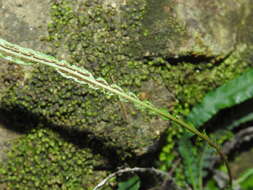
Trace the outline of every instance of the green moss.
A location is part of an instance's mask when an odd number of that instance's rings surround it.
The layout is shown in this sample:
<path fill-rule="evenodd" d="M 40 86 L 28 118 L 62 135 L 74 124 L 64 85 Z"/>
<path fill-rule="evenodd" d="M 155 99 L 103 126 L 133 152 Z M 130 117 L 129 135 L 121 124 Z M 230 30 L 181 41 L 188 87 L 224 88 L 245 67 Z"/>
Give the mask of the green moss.
<path fill-rule="evenodd" d="M 0 90 L 0 101 L 1 99 L 1 98 L 9 88 L 17 83 L 22 83 L 22 82 L 24 79 L 25 78 L 21 68 L 19 66 L 11 64 L 6 63 L 3 61 L 1 61 L 0 68 L 1 71 L 0 76 L 0 85 L 1 83 Z"/>
<path fill-rule="evenodd" d="M 159 56 L 166 57 L 173 56 L 177 54 L 175 50 L 178 49 L 181 44 L 187 35 L 184 27 L 177 19 L 174 15 L 173 11 L 174 7 L 174 2 L 169 0 L 147 0 L 145 8 L 141 17 L 142 17 L 141 23 L 141 27 L 139 31 L 131 41 L 129 45 L 129 52 L 133 55 L 141 59 L 146 56 L 147 57 L 155 57 Z"/>
<path fill-rule="evenodd" d="M 129 126 L 124 119 L 118 100 L 113 97 L 107 97 L 95 91 L 81 87 L 73 82 L 62 78 L 52 70 L 45 67 L 38 67 L 33 70 L 28 79 L 22 85 L 16 84 L 6 93 L 1 101 L 1 108 L 12 113 L 20 112 L 26 116 L 30 114 L 34 122 L 42 121 L 44 127 L 49 127 L 47 123 L 51 125 L 66 128 L 71 131 L 89 131 L 90 135 L 102 140 L 106 147 L 113 147 L 117 148 L 119 160 L 123 160 L 130 155 L 121 150 L 136 149 L 147 146 L 152 139 L 146 138 L 149 143 L 142 143 L 134 142 L 131 134 L 135 135 L 138 130 L 138 124 Z M 52 3 L 52 22 L 49 26 L 49 41 L 53 44 L 53 48 L 59 48 L 59 51 L 49 53 L 54 54 L 67 51 L 70 56 L 68 60 L 80 66 L 84 66 L 96 74 L 105 78 L 110 82 L 114 81 L 124 87 L 136 91 L 143 81 L 147 80 L 149 72 L 146 66 L 142 66 L 141 62 L 131 61 L 130 57 L 123 50 L 129 40 L 129 32 L 136 31 L 139 11 L 138 2 L 131 7 L 125 7 L 126 11 L 122 17 L 129 17 L 119 25 L 118 17 L 119 11 L 109 5 L 106 10 L 101 6 L 103 1 L 91 1 L 82 2 L 77 11 L 71 1 L 64 1 Z M 3 178 L 12 180 L 8 184 L 10 188 L 19 189 L 32 189 L 36 188 L 47 189 L 79 189 L 84 186 L 88 188 L 98 182 L 94 178 L 95 174 L 93 170 L 94 161 L 89 150 L 85 149 L 78 149 L 73 145 L 58 137 L 48 129 L 37 129 L 17 142 L 8 158 L 8 162 L 2 173 Z M 54 165 L 49 165 L 52 152 L 48 150 L 47 142 L 51 147 L 55 161 Z M 16 118 L 21 131 L 27 126 L 22 122 Z M 36 126 L 31 121 L 24 121 L 29 123 L 29 128 Z M 130 106 L 128 115 L 134 110 Z M 128 132 L 133 127 L 132 133 Z M 134 17 L 135 21 L 129 20 Z M 69 152 L 69 148 L 74 150 Z M 47 143 L 43 142 L 46 138 Z M 64 145 L 57 144 L 62 142 Z M 83 167 L 79 166 L 81 162 Z"/>
<path fill-rule="evenodd" d="M 19 139 L 17 143 L 14 144 L 8 155 L 8 160 L 1 167 L 0 174 L 1 180 L 6 181 L 6 185 L 10 189 L 18 189 L 22 190 L 29 189 L 80 189 L 91 189 L 99 182 L 99 178 L 104 177 L 103 172 L 94 172 L 93 169 L 97 164 L 101 163 L 101 157 L 92 153 L 88 148 L 81 148 L 66 141 L 59 134 L 47 129 L 39 129 L 31 130 L 31 133 Z"/>

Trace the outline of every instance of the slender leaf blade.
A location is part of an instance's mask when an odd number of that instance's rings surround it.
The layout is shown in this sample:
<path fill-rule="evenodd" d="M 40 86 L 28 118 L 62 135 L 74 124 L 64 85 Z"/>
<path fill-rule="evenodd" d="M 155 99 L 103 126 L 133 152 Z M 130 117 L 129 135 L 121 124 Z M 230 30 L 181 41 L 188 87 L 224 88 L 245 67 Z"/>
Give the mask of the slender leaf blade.
<path fill-rule="evenodd" d="M 198 166 L 198 158 L 196 157 L 196 153 L 197 149 L 196 148 L 191 142 L 187 135 L 186 135 L 182 137 L 179 142 L 179 152 L 183 159 L 184 173 L 186 177 L 188 184 L 192 185 L 193 189 L 197 189 L 199 173 L 197 172 L 199 171 Z"/>
<path fill-rule="evenodd" d="M 242 74 L 242 75 L 230 81 L 222 86 L 211 92 L 207 94 L 202 102 L 193 108 L 189 115 L 188 114 L 187 120 L 193 124 L 194 126 L 198 127 L 200 126 L 213 117 L 216 113 L 225 108 L 227 108 L 241 103 L 248 99 L 252 98 L 253 96 L 253 69 L 250 69 Z"/>
<path fill-rule="evenodd" d="M 139 190 L 140 186 L 140 178 L 137 176 L 135 176 L 131 178 L 126 181 L 119 183 L 118 188 L 117 190 Z"/>

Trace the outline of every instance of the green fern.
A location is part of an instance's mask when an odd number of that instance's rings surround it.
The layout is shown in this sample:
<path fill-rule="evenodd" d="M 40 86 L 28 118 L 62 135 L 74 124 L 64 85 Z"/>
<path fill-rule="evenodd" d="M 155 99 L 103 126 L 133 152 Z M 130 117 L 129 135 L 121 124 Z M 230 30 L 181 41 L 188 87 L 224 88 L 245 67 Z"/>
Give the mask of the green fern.
<path fill-rule="evenodd" d="M 244 72 L 241 76 L 236 78 L 236 79 L 230 81 L 222 86 L 211 92 L 207 94 L 202 102 L 198 105 L 194 107 L 186 119 L 190 122 L 196 127 L 199 127 L 210 119 L 219 111 L 225 108 L 227 108 L 241 103 L 248 99 L 252 98 L 253 96 L 253 69 L 251 69 L 246 72 Z"/>
<path fill-rule="evenodd" d="M 198 172 L 199 171 L 198 166 L 198 158 L 196 152 L 197 154 L 197 149 L 193 146 L 191 142 L 187 136 L 184 136 L 181 140 L 180 138 L 179 147 L 179 151 L 182 158 L 183 158 L 184 174 L 188 183 L 188 184 L 192 185 L 193 189 L 196 190 L 198 189 L 198 183 L 197 185 L 199 175 Z"/>
<path fill-rule="evenodd" d="M 118 188 L 117 190 L 139 190 L 140 186 L 140 180 L 139 176 L 136 175 L 132 177 L 126 181 L 122 182 L 119 183 Z"/>
<path fill-rule="evenodd" d="M 235 79 L 230 81 L 222 86 L 211 92 L 207 94 L 202 102 L 193 108 L 189 115 L 187 116 L 187 120 L 193 124 L 198 127 L 202 125 L 214 116 L 218 112 L 223 109 L 239 104 L 248 99 L 253 97 L 253 85 L 252 87 L 253 79 L 253 69 L 250 69 L 239 77 Z M 184 164 L 186 175 L 192 180 L 188 182 L 196 189 L 200 189 L 202 185 L 202 178 L 205 174 L 202 174 L 203 168 L 209 163 L 208 158 L 213 152 L 205 146 L 201 155 L 200 160 L 193 162 L 192 158 L 195 157 L 193 150 L 196 149 L 193 145 L 190 140 L 191 134 L 187 134 L 189 135 L 185 135 L 184 139 L 180 141 L 180 148 L 179 148 L 181 156 L 184 158 Z M 243 123 L 253 120 L 253 113 L 250 113 L 234 121 L 226 127 L 229 130 Z M 199 184 L 195 184 L 198 179 Z M 195 163 L 198 162 L 198 165 Z"/>
<path fill-rule="evenodd" d="M 213 155 L 213 149 L 212 149 L 205 143 L 202 147 L 198 149 L 192 144 L 191 140 L 188 135 L 184 135 L 182 139 L 180 139 L 179 144 L 179 150 L 180 154 L 183 159 L 183 162 L 184 174 L 186 177 L 188 184 L 192 186 L 194 190 L 202 190 L 203 188 L 203 179 L 206 175 L 205 169 L 209 167 L 210 162 L 212 161 L 211 159 Z"/>
<path fill-rule="evenodd" d="M 246 123 L 252 121 L 253 121 L 253 113 L 250 113 L 246 115 L 238 119 L 239 120 L 232 121 L 232 123 L 227 126 L 226 125 L 226 129 L 230 130 L 244 123 Z"/>

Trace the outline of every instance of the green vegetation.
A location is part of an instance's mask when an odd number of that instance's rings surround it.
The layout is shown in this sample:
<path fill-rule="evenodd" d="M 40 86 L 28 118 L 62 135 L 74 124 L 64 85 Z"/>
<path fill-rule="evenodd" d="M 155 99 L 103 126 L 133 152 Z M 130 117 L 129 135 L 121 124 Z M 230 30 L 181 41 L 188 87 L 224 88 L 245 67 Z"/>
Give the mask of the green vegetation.
<path fill-rule="evenodd" d="M 86 189 L 92 189 L 103 175 L 104 176 L 103 172 L 94 172 L 93 170 L 95 165 L 101 163 L 101 156 L 97 155 L 96 156 L 87 148 L 82 148 L 69 142 L 58 134 L 52 131 L 52 129 L 39 128 L 34 129 L 27 135 L 18 140 L 13 146 L 11 151 L 8 154 L 8 160 L 5 166 L 1 166 L 0 174 L 1 180 L 6 181 L 6 186 L 10 189 L 53 189 L 59 189 L 73 190 L 85 188 Z"/>
<path fill-rule="evenodd" d="M 126 189 L 131 190 L 138 190 L 140 187 L 140 178 L 137 176 L 133 176 L 135 177 L 131 177 L 128 181 L 119 183 L 118 188 L 117 190 L 128 190 Z"/>
<path fill-rule="evenodd" d="M 190 125 L 174 117 L 164 110 L 158 109 L 148 102 L 139 100 L 139 98 L 130 92 L 126 92 L 118 86 L 114 84 L 110 85 L 102 78 L 95 79 L 91 73 L 85 69 L 70 65 L 64 61 L 59 61 L 52 57 L 36 52 L 32 50 L 23 48 L 19 46 L 11 44 L 3 40 L 0 41 L 1 45 L 0 49 L 1 51 L 1 57 L 19 64 L 34 64 L 38 63 L 46 65 L 52 67 L 64 77 L 72 79 L 76 82 L 82 84 L 87 84 L 90 88 L 95 89 L 102 89 L 103 92 L 109 96 L 118 95 L 122 101 L 126 100 L 132 102 L 140 109 L 147 109 L 153 113 L 161 116 L 165 118 L 171 120 L 200 137 L 204 140 L 210 145 L 215 148 L 222 158 L 226 161 L 225 157 L 221 152 L 218 146 L 211 141 L 206 135 L 201 133 Z M 242 77 L 225 85 L 218 89 L 215 93 L 211 93 L 204 101 L 215 98 L 216 102 L 219 102 L 216 94 L 223 94 L 222 99 L 224 98 L 233 97 L 231 98 L 237 97 L 241 95 L 241 91 L 234 91 L 236 85 L 241 84 L 245 79 L 250 80 L 250 71 Z M 189 148 L 190 142 L 184 142 L 184 143 L 180 145 L 180 151 L 183 157 L 186 161 L 185 166 L 191 167 L 187 171 L 191 171 L 194 167 L 193 160 L 189 160 L 194 157 L 192 152 L 186 150 L 194 150 L 193 146 Z M 196 180 L 194 176 L 195 170 L 185 175 L 189 178 L 192 177 L 191 182 L 196 190 L 197 189 Z M 230 106 L 242 102 L 240 101 L 230 101 L 227 106 Z M 200 113 L 205 112 L 205 107 L 203 108 L 199 107 Z M 230 178 L 231 176 L 227 162 L 225 162 L 229 172 Z M 248 92 L 246 99 L 251 97 Z M 196 117 L 192 116 L 192 119 L 198 118 L 198 114 Z M 197 163 L 203 163 L 201 157 L 200 158 L 201 160 Z M 244 85 L 244 90 L 248 87 L 248 85 L 245 87 Z M 221 109 L 225 107 L 220 107 L 216 109 Z M 200 171 L 203 169 L 197 169 Z M 201 168 L 203 166 L 198 166 Z M 223 95 L 226 93 L 227 95 Z"/>
<path fill-rule="evenodd" d="M 61 52 L 67 52 L 69 62 L 81 67 L 85 67 L 97 76 L 103 77 L 110 83 L 116 83 L 124 89 L 128 89 L 137 94 L 144 89 L 140 88 L 146 83 L 153 83 L 157 86 L 165 85 L 166 92 L 173 94 L 174 99 L 169 101 L 165 100 L 160 104 L 170 107 L 172 115 L 182 118 L 188 114 L 191 107 L 201 100 L 207 92 L 221 85 L 246 70 L 251 64 L 249 59 L 242 60 L 242 56 L 246 57 L 251 50 L 242 48 L 234 52 L 225 60 L 220 59 L 214 60 L 204 60 L 197 63 L 193 61 L 173 63 L 171 60 L 157 56 L 146 59 L 142 57 L 137 60 L 130 50 L 139 41 L 134 38 L 149 35 L 147 28 L 143 27 L 142 23 L 146 13 L 145 0 L 131 1 L 129 6 L 120 8 L 108 6 L 106 10 L 101 7 L 101 1 L 97 0 L 87 1 L 81 5 L 78 11 L 70 0 L 52 2 L 52 22 L 49 26 L 50 35 L 47 40 L 52 43 L 54 48 L 59 50 L 49 53 L 58 57 L 62 56 Z M 33 67 L 31 74 L 26 75 L 22 85 L 16 84 L 11 87 L 1 100 L 1 107 L 11 112 L 18 107 L 27 110 L 34 115 L 53 124 L 60 128 L 81 131 L 89 131 L 91 136 L 101 139 L 105 146 L 117 150 L 117 156 L 121 162 L 139 153 L 143 153 L 142 149 L 150 144 L 160 136 L 152 132 L 140 143 L 139 139 L 131 138 L 138 133 L 139 123 L 127 123 L 118 100 L 113 96 L 105 96 L 91 89 L 80 88 L 80 85 L 70 80 L 66 80 L 57 74 L 55 70 L 42 66 Z M 178 140 L 184 131 L 175 124 L 167 130 L 167 142 L 160 155 L 160 167 L 165 170 L 169 170 L 178 157 L 177 144 Z M 136 119 L 143 118 L 140 123 L 147 122 L 156 117 L 149 114 L 139 114 L 129 105 L 127 115 Z M 10 159 L 13 164 L 13 168 L 17 167 L 20 163 L 16 157 L 20 152 L 17 146 L 13 146 L 13 155 Z M 178 183 L 185 181 L 184 171 L 182 167 L 178 167 L 175 173 Z M 23 154 L 24 159 L 35 156 L 35 150 L 32 155 Z M 19 170 L 11 173 L 15 176 L 19 176 Z M 28 140 L 23 140 L 24 144 L 29 142 L 29 137 L 23 136 Z M 19 189 L 26 187 L 26 182 L 20 185 Z M 30 170 L 26 169 L 24 175 L 29 175 Z M 47 124 L 43 123 L 45 130 L 49 130 Z M 157 96 L 161 95 L 152 90 L 153 95 Z M 27 135 L 37 137 L 35 132 Z M 124 18 L 124 22 L 118 21 L 119 17 Z M 73 153 L 71 160 L 77 159 Z M 26 127 L 20 123 L 19 128 Z M 64 184 L 64 176 L 60 183 Z M 55 141 L 50 136 L 49 141 Z M 44 143 L 39 145 L 43 149 Z M 63 151 L 58 154 L 67 154 Z M 41 171 L 35 167 L 35 171 Z M 89 182 L 89 176 L 85 181 Z M 83 171 L 87 169 L 84 165 Z M 147 44 L 154 44 L 143 41 Z M 150 129 L 153 124 L 149 124 Z M 60 167 L 61 163 L 56 163 Z M 163 128 L 167 127 L 166 123 Z"/>
<path fill-rule="evenodd" d="M 248 99 L 252 98 L 253 94 L 251 88 L 252 78 L 253 74 L 251 68 L 240 76 L 230 81 L 218 88 L 211 92 L 207 94 L 200 104 L 195 106 L 187 117 L 189 121 L 199 127 L 205 122 L 209 121 L 214 115 L 216 113 L 224 109 L 225 108 L 232 107 L 241 103 Z M 193 189 L 203 189 L 203 184 L 202 179 L 206 176 L 203 172 L 210 164 L 213 151 L 210 151 L 208 147 L 201 145 L 197 150 L 195 144 L 194 146 L 190 138 L 193 135 L 185 134 L 180 140 L 179 145 L 179 149 L 181 156 L 183 159 L 184 171 L 186 179 L 191 186 L 193 186 Z M 253 113 L 249 113 L 245 116 L 242 116 L 238 118 L 229 118 L 232 119 L 234 125 L 223 126 L 224 130 L 230 130 L 237 126 L 246 122 L 252 121 L 251 114 Z M 226 138 L 224 134 L 217 135 L 223 129 L 219 128 L 219 131 L 212 134 L 216 138 L 221 137 L 219 144 L 222 144 Z M 241 180 L 237 180 L 234 184 L 239 184 Z M 245 179 L 242 176 L 241 179 Z M 250 176 L 252 174 L 249 172 Z"/>
<path fill-rule="evenodd" d="M 212 116 L 219 111 L 223 110 L 225 108 L 232 107 L 236 105 L 240 104 L 253 96 L 251 88 L 252 79 L 253 73 L 252 74 L 253 69 L 248 69 L 250 70 L 246 71 L 240 76 L 230 81 L 218 88 L 208 93 L 200 104 L 196 105 L 188 115 L 192 123 L 198 124 L 204 120 L 205 122 L 209 121 Z M 195 141 L 192 140 L 193 135 L 188 133 L 184 133 L 180 139 L 178 143 L 180 156 L 182 159 L 182 164 L 178 167 L 182 169 L 180 172 L 184 174 L 184 178 L 177 181 L 178 185 L 184 186 L 184 188 L 191 187 L 195 190 L 200 190 L 204 189 L 204 184 L 203 181 L 207 174 L 206 169 L 211 169 L 210 167 L 213 157 L 214 151 L 207 146 L 206 143 Z M 252 168 L 250 168 L 236 179 L 233 184 L 233 189 L 240 185 L 244 189 L 250 189 L 253 184 L 249 181 L 252 177 Z M 252 114 L 252 110 L 246 117 L 248 118 L 246 120 L 244 116 L 241 118 L 226 118 L 228 119 L 232 119 L 234 124 L 235 123 L 239 125 L 228 126 L 223 126 L 224 130 L 230 130 L 237 126 L 246 122 L 252 121 L 252 118 L 247 116 Z M 221 134 L 223 128 L 219 128 L 218 131 L 212 134 L 213 139 L 216 138 L 218 143 L 221 144 L 228 138 L 228 134 Z M 210 189 L 219 189 L 212 178 L 207 184 L 205 188 Z M 207 113 L 207 117 L 205 117 L 205 113 Z M 213 114 L 208 118 L 209 114 Z M 199 117 L 203 115 L 203 118 Z"/>
<path fill-rule="evenodd" d="M 253 182 L 252 184 L 253 176 L 253 168 L 251 168 L 249 169 L 242 174 L 236 182 L 237 183 L 241 185 L 242 189 L 249 190 L 253 188 Z"/>
<path fill-rule="evenodd" d="M 159 68 L 158 72 L 160 72 L 163 79 L 168 88 L 174 92 L 175 100 L 174 107 L 173 105 L 172 113 L 181 117 L 187 117 L 190 111 L 190 108 L 196 104 L 202 99 L 203 99 L 205 94 L 215 88 L 234 78 L 246 70 L 251 66 L 251 61 L 243 61 L 241 56 L 245 56 L 244 60 L 247 60 L 251 50 L 243 47 L 237 51 L 233 53 L 225 60 L 221 64 L 217 65 L 212 63 L 204 62 L 199 64 L 187 63 L 180 63 L 177 65 L 170 64 L 165 61 L 159 61 L 152 64 L 157 65 L 163 64 L 165 66 Z M 176 145 L 174 139 L 179 139 L 181 131 L 176 131 L 173 127 L 168 129 L 167 143 L 164 147 L 160 155 L 160 161 L 164 164 L 161 164 L 161 169 L 166 170 L 171 167 L 172 162 L 175 158 L 176 152 L 173 153 L 173 149 Z"/>
<path fill-rule="evenodd" d="M 188 116 L 187 120 L 194 124 L 197 127 L 202 125 L 207 121 L 213 117 L 216 113 L 222 109 L 224 109 L 235 105 L 243 102 L 248 99 L 252 97 L 252 87 L 251 85 L 253 81 L 253 70 L 249 70 L 249 71 L 243 74 L 242 76 L 235 79 L 217 89 L 211 93 L 210 93 L 204 97 L 206 98 L 196 107 L 194 107 L 190 114 Z"/>

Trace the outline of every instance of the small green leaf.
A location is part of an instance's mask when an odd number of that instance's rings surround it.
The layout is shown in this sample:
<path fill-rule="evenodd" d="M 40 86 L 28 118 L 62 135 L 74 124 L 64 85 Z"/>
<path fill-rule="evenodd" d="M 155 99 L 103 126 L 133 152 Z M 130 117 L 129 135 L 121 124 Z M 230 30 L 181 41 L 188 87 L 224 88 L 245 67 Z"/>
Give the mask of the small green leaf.
<path fill-rule="evenodd" d="M 140 186 L 140 178 L 137 176 L 135 176 L 131 178 L 126 181 L 119 183 L 118 188 L 117 190 L 139 190 Z"/>
<path fill-rule="evenodd" d="M 233 121 L 228 127 L 227 125 L 227 129 L 229 129 L 229 130 L 234 128 L 242 124 L 253 120 L 253 113 L 250 113 L 242 117 L 237 120 Z"/>

